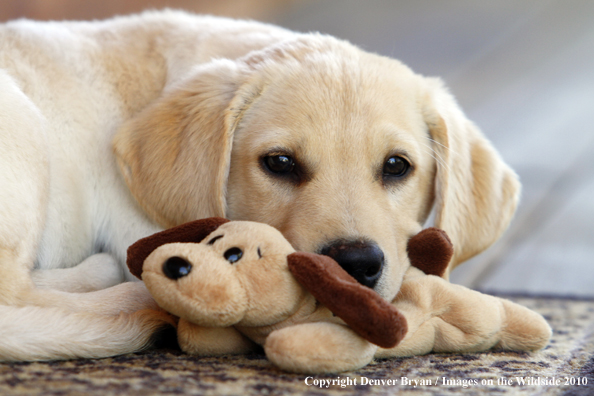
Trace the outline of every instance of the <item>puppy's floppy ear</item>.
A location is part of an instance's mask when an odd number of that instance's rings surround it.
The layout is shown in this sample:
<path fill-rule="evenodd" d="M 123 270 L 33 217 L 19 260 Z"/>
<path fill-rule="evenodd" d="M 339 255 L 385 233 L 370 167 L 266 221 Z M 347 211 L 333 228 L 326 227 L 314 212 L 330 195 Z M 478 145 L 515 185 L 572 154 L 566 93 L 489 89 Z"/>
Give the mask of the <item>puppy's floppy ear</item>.
<path fill-rule="evenodd" d="M 506 165 L 490 143 L 477 128 L 465 116 L 453 98 L 438 79 L 427 79 L 428 86 L 427 101 L 424 108 L 425 118 L 433 143 L 437 165 L 435 189 L 436 195 L 436 217 L 435 226 L 446 231 L 454 244 L 454 255 L 444 277 L 448 277 L 451 270 L 460 263 L 483 251 L 499 238 L 511 221 L 519 200 L 520 186 L 517 175 Z"/>
<path fill-rule="evenodd" d="M 229 220 L 222 218 L 212 217 L 183 224 L 179 226 L 168 229 L 139 240 L 130 246 L 127 251 L 127 264 L 130 271 L 136 277 L 141 278 L 142 271 L 144 260 L 157 248 L 165 244 L 177 242 L 184 243 L 199 243 L 222 224 L 229 222 Z"/>
<path fill-rule="evenodd" d="M 247 106 L 246 101 L 250 99 L 249 92 L 244 92 L 249 98 L 238 97 L 238 91 L 245 79 L 244 69 L 239 62 L 221 59 L 216 60 L 197 68 L 188 76 L 166 88 L 160 97 L 123 125 L 114 138 L 113 144 L 119 167 L 131 192 L 148 214 L 166 228 L 199 218 L 225 215 L 225 192 L 229 169 L 233 135 L 238 119 Z"/>
<path fill-rule="evenodd" d="M 407 323 L 405 317 L 391 304 L 380 297 L 375 291 L 360 284 L 329 257 L 311 253 L 298 252 L 288 255 L 288 261 L 289 269 L 299 283 L 309 291 L 315 298 L 348 324 L 358 334 L 369 341 L 381 347 L 388 348 L 396 346 L 404 337 L 407 331 Z"/>

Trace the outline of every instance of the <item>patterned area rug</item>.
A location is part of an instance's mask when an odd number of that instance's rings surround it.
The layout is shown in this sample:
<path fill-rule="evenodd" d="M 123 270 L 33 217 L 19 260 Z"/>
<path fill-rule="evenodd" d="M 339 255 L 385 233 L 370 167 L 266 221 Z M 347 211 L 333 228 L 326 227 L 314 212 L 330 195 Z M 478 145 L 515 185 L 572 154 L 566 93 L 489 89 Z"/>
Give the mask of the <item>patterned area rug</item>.
<path fill-rule="evenodd" d="M 547 298 L 511 298 L 515 301 L 541 313 L 548 319 L 554 330 L 553 342 L 544 350 L 535 354 L 496 352 L 473 354 L 440 354 L 378 361 L 357 372 L 310 377 L 285 373 L 273 367 L 263 355 L 233 356 L 218 358 L 193 358 L 173 349 L 163 349 L 99 360 L 81 360 L 57 362 L 0 364 L 0 395 L 102 395 L 297 395 L 362 394 L 385 395 L 389 394 L 440 395 L 448 394 L 473 395 L 495 394 L 504 395 L 594 395 L 594 301 Z"/>

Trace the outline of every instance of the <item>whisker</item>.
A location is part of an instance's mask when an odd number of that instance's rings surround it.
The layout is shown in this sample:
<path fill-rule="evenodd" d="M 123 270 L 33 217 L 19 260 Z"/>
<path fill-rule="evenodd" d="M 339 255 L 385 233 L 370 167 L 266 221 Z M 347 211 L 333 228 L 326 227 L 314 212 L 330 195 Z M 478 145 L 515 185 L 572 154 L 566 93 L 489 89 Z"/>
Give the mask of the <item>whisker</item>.
<path fill-rule="evenodd" d="M 440 158 L 433 154 L 436 152 L 428 152 L 428 153 L 436 162 L 439 166 L 444 168 L 449 169 L 449 166 Z"/>
<path fill-rule="evenodd" d="M 457 155 L 457 152 L 449 147 L 442 144 L 433 139 L 434 138 L 428 137 L 427 139 L 432 142 L 442 147 L 446 150 L 450 152 L 450 155 Z"/>
<path fill-rule="evenodd" d="M 439 165 L 443 167 L 449 171 L 449 166 L 447 163 L 438 152 L 436 152 L 434 148 L 426 144 L 422 143 L 423 146 L 428 149 L 428 153 Z"/>

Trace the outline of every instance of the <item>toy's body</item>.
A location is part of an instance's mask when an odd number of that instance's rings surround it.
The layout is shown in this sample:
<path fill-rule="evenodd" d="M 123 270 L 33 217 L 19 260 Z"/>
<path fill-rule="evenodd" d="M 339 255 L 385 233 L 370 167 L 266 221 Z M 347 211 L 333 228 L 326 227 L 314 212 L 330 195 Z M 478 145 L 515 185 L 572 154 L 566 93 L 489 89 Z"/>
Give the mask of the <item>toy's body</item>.
<path fill-rule="evenodd" d="M 525 307 L 505 299 L 481 293 L 449 282 L 439 277 L 425 274 L 417 268 L 410 268 L 406 274 L 400 291 L 393 304 L 408 321 L 408 333 L 396 347 L 389 349 L 380 348 L 374 357 L 381 358 L 411 356 L 432 353 L 462 353 L 486 351 L 493 348 L 505 350 L 524 351 L 534 351 L 544 348 L 549 342 L 551 335 L 551 329 L 543 317 Z"/>
<path fill-rule="evenodd" d="M 369 363 L 375 357 L 405 356 L 432 352 L 456 352 L 483 351 L 496 346 L 506 349 L 531 350 L 542 348 L 550 338 L 550 329 L 541 316 L 516 304 L 451 284 L 437 276 L 427 275 L 415 267 L 409 269 L 399 294 L 390 305 L 372 291 L 358 284 L 330 258 L 308 253 L 297 253 L 278 231 L 267 225 L 249 222 L 228 222 L 222 219 L 209 219 L 176 227 L 140 241 L 129 249 L 129 265 L 132 273 L 141 277 L 159 305 L 179 318 L 178 341 L 183 351 L 198 355 L 236 354 L 252 351 L 260 343 L 271 361 L 285 370 L 312 373 L 337 372 L 356 369 Z M 440 273 L 449 260 L 449 241 L 442 236 L 427 232 L 417 237 L 437 247 L 424 258 L 425 247 L 418 252 L 409 246 L 410 258 L 427 272 Z M 444 258 L 437 266 L 426 265 L 435 257 Z"/>
<path fill-rule="evenodd" d="M 297 253 L 277 230 L 267 225 L 250 222 L 226 222 L 220 220 L 221 225 L 204 238 L 204 234 L 212 229 L 200 225 L 188 234 L 200 235 L 201 243 L 165 243 L 148 254 L 150 249 L 164 242 L 162 233 L 156 235 L 157 242 L 142 253 L 142 278 L 159 305 L 180 318 L 178 326 L 178 342 L 185 352 L 200 355 L 213 355 L 242 353 L 253 350 L 256 343 L 264 346 L 267 356 L 275 363 L 286 370 L 315 373 L 341 371 L 359 368 L 369 363 L 373 357 L 377 347 L 356 333 L 351 327 L 359 328 L 360 333 L 374 342 L 387 347 L 396 345 L 406 332 L 406 321 L 391 305 L 383 300 L 372 290 L 360 285 L 328 257 L 305 253 Z M 351 323 L 350 327 L 326 307 L 332 307 Z M 180 240 L 177 235 L 165 235 L 165 241 Z M 313 285 L 315 296 L 301 284 Z M 131 265 L 131 271 L 138 275 L 138 269 Z M 294 277 L 300 277 L 301 285 Z"/>

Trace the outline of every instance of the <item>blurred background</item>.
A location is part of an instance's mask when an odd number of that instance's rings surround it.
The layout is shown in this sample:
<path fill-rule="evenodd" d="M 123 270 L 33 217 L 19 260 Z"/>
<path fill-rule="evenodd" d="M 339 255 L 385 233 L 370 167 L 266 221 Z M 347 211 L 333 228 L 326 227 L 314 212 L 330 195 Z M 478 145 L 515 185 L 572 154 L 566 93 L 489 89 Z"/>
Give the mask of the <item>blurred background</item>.
<path fill-rule="evenodd" d="M 594 128 L 594 2 L 589 0 L 556 1 L 546 0 L 500 0 L 496 1 L 442 0 L 111 0 L 93 1 L 67 0 L 1 0 L 0 5 L 0 21 L 23 17 L 38 19 L 97 19 L 154 8 L 179 8 L 196 12 L 260 20 L 300 31 L 322 31 L 350 41 L 366 50 L 397 58 L 421 74 L 441 76 L 450 87 L 469 117 L 476 122 L 520 176 L 523 184 L 522 202 L 512 226 L 495 246 L 457 269 L 452 276 L 453 281 L 490 293 L 565 296 L 594 298 Z"/>

